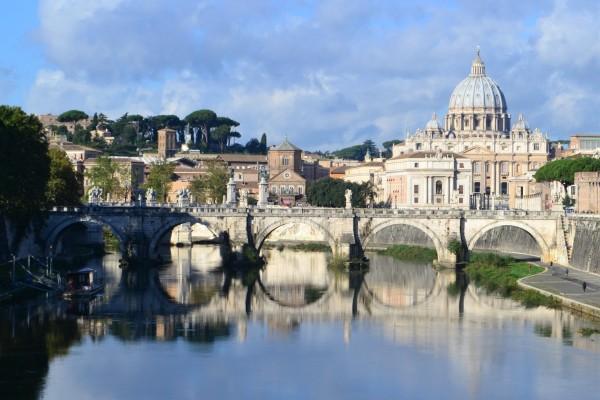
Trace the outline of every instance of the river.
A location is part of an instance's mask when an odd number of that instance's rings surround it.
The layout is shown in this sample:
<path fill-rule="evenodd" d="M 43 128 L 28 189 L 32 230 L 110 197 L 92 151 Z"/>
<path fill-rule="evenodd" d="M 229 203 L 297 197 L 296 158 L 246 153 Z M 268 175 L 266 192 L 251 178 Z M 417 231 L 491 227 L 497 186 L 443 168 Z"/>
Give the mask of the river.
<path fill-rule="evenodd" d="M 272 399 L 381 399 L 396 398 L 493 399 L 516 398 L 539 399 L 593 398 L 600 388 L 600 335 L 583 336 L 581 328 L 600 328 L 599 324 L 564 311 L 542 308 L 526 309 L 512 301 L 494 296 L 467 284 L 466 276 L 451 270 L 435 270 L 428 264 L 396 260 L 372 253 L 368 270 L 336 271 L 327 266 L 328 253 L 282 249 L 265 250 L 267 262 L 263 270 L 244 274 L 222 267 L 218 246 L 166 249 L 172 261 L 163 268 L 141 272 L 121 271 L 116 253 L 89 261 L 105 282 L 105 294 L 89 303 L 71 303 L 53 298 L 39 299 L 25 304 L 0 306 L 0 399 L 230 399 L 249 398 Z"/>

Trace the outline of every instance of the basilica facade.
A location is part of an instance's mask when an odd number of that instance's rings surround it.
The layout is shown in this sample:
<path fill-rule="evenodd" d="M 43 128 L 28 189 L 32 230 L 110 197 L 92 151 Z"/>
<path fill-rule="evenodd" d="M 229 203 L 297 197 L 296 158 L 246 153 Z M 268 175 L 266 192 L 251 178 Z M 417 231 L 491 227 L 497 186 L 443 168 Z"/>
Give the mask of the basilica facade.
<path fill-rule="evenodd" d="M 386 161 L 385 178 L 387 202 L 394 206 L 414 206 L 414 184 L 407 178 L 399 181 L 399 177 L 415 174 L 414 165 L 421 165 L 425 156 L 430 162 L 436 158 L 445 162 L 438 162 L 440 170 L 431 169 L 419 172 L 419 176 L 423 179 L 426 205 L 469 207 L 464 197 L 466 193 L 492 196 L 498 199 L 509 197 L 510 193 L 515 194 L 518 190 L 513 178 L 529 176 L 549 160 L 549 140 L 539 129 L 531 130 L 521 113 L 513 124 L 505 97 L 499 85 L 486 74 L 485 65 L 477 50 L 469 75 L 456 86 L 450 97 L 448 112 L 440 124 L 435 113 L 423 129 L 419 129 L 392 148 L 392 158 Z M 439 182 L 444 184 L 442 203 L 435 194 L 438 189 L 432 182 Z M 413 186 L 398 187 L 400 181 L 405 185 Z M 399 196 L 393 193 L 413 193 Z"/>

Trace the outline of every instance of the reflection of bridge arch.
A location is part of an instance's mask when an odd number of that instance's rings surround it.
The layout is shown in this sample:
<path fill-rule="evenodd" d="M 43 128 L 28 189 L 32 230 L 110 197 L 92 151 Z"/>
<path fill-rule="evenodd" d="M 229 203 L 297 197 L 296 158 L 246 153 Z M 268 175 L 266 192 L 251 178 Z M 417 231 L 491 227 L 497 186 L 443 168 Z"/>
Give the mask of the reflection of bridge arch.
<path fill-rule="evenodd" d="M 119 240 L 119 249 L 122 254 L 126 254 L 127 240 L 127 235 L 122 232 L 109 222 L 98 216 L 93 217 L 84 215 L 79 215 L 77 216 L 73 216 L 63 220 L 55 226 L 51 227 L 47 236 L 45 250 L 46 254 L 50 254 L 51 252 L 56 250 L 56 243 L 62 233 L 68 228 L 79 223 L 92 223 L 108 227 L 111 231 Z"/>
<path fill-rule="evenodd" d="M 468 249 L 473 250 L 478 240 L 486 234 L 496 228 L 511 227 L 519 228 L 529 234 L 535 241 L 539 247 L 542 255 L 549 254 L 549 247 L 541 234 L 534 228 L 524 223 L 517 221 L 506 220 L 502 221 L 496 221 L 485 226 L 472 236 L 468 242 Z"/>
<path fill-rule="evenodd" d="M 331 281 L 327 286 L 326 290 L 323 292 L 319 298 L 312 302 L 304 304 L 297 304 L 287 303 L 283 301 L 278 299 L 270 293 L 269 289 L 263 284 L 262 280 L 259 275 L 257 282 L 262 292 L 266 297 L 268 299 L 279 306 L 285 308 L 304 309 L 312 307 L 317 307 L 329 300 L 335 290 L 335 286 Z"/>
<path fill-rule="evenodd" d="M 205 226 L 215 237 L 219 236 L 215 231 L 209 224 L 202 220 L 194 217 L 190 215 L 185 215 L 180 219 L 167 223 L 157 230 L 150 241 L 149 252 L 150 256 L 155 255 L 159 244 L 164 235 L 173 230 L 176 227 L 188 223 L 192 226 L 195 224 L 200 224 Z"/>
<path fill-rule="evenodd" d="M 373 302 L 379 306 L 379 307 L 390 310 L 400 310 L 408 308 L 412 308 L 427 304 L 431 299 L 440 295 L 445 288 L 438 272 L 436 272 L 434 282 L 432 286 L 421 300 L 407 305 L 401 306 L 392 305 L 387 303 L 378 297 L 369 287 L 366 278 L 363 282 L 361 292 L 362 296 L 375 301 Z"/>
<path fill-rule="evenodd" d="M 443 255 L 445 251 L 445 247 L 440 239 L 434 231 L 425 225 L 417 221 L 413 221 L 405 219 L 399 220 L 394 220 L 383 222 L 374 226 L 364 239 L 362 241 L 363 249 L 368 249 L 369 243 L 376 235 L 378 233 L 387 228 L 395 226 L 401 226 L 403 225 L 412 227 L 418 229 L 428 236 L 432 241 L 437 252 L 438 258 Z"/>
<path fill-rule="evenodd" d="M 302 224 L 310 226 L 323 233 L 333 253 L 336 254 L 336 243 L 329 231 L 318 223 L 306 218 L 307 219 L 294 218 L 284 219 L 286 220 L 281 219 L 268 225 L 259 232 L 256 236 L 255 242 L 256 248 L 259 252 L 267 237 L 277 229 L 287 225 Z"/>

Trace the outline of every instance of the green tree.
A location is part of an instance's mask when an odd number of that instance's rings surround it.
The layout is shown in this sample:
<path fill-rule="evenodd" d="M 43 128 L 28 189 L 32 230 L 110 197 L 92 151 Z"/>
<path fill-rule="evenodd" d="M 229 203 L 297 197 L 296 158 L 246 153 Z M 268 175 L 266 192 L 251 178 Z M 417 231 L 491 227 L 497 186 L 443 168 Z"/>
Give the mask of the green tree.
<path fill-rule="evenodd" d="M 384 154 L 383 155 L 384 157 L 389 158 L 392 156 L 392 149 L 395 144 L 399 144 L 402 143 L 402 140 L 399 140 L 395 139 L 397 140 L 392 140 L 383 142 L 382 145 L 385 150 Z"/>
<path fill-rule="evenodd" d="M 259 154 L 260 152 L 260 143 L 257 138 L 252 138 L 246 143 L 245 148 L 245 152 L 251 154 Z"/>
<path fill-rule="evenodd" d="M 82 120 L 84 120 L 88 118 L 88 116 L 85 112 L 78 110 L 73 109 L 68 111 L 64 112 L 57 117 L 58 122 L 76 122 Z"/>
<path fill-rule="evenodd" d="M 539 182 L 545 182 L 557 181 L 561 183 L 565 189 L 574 183 L 574 176 L 576 172 L 595 171 L 600 171 L 600 160 L 589 157 L 580 157 L 576 158 L 568 158 L 555 160 L 546 164 L 536 171 L 534 178 Z"/>
<path fill-rule="evenodd" d="M 28 115 L 18 107 L 0 106 L 0 216 L 19 217 L 25 221 L 45 207 L 46 187 L 50 171 L 50 160 L 48 154 L 48 145 L 42 130 L 42 123 L 33 115 Z"/>
<path fill-rule="evenodd" d="M 221 125 L 212 130 L 211 134 L 214 139 L 219 145 L 221 153 L 224 153 L 226 144 L 229 139 L 231 131 L 231 127 L 227 125 Z"/>
<path fill-rule="evenodd" d="M 200 128 L 202 135 L 202 141 L 208 146 L 210 142 L 210 129 L 216 126 L 217 120 L 217 116 L 215 112 L 211 110 L 205 109 L 201 109 L 203 110 L 198 110 L 191 113 L 185 117 L 185 121 L 189 123 L 191 126 Z"/>
<path fill-rule="evenodd" d="M 307 200 L 311 205 L 321 207 L 345 207 L 345 191 L 348 189 L 352 190 L 352 207 L 365 207 L 372 199 L 374 194 L 370 182 L 361 184 L 346 182 L 342 180 L 325 178 L 309 183 L 307 187 Z"/>
<path fill-rule="evenodd" d="M 80 204 L 80 199 L 83 193 L 81 178 L 77 176 L 70 161 L 64 152 L 58 149 L 50 149 L 48 153 L 50 158 L 50 170 L 49 179 L 47 183 L 46 195 L 47 201 L 49 206 L 74 206 Z"/>
<path fill-rule="evenodd" d="M 161 161 L 152 165 L 145 184 L 144 189 L 152 188 L 156 191 L 157 199 L 163 202 L 166 202 L 167 197 L 173 178 L 175 167 L 176 166 L 165 161 Z"/>
<path fill-rule="evenodd" d="M 108 157 L 102 156 L 97 158 L 95 166 L 87 171 L 85 175 L 89 182 L 90 187 L 96 186 L 102 189 L 104 198 L 110 195 L 113 197 L 119 193 L 120 177 L 120 171 L 119 166 Z"/>
<path fill-rule="evenodd" d="M 268 149 L 267 148 L 267 138 L 266 133 L 262 133 L 260 140 L 260 144 L 259 149 L 261 154 L 267 154 Z"/>
<path fill-rule="evenodd" d="M 214 162 L 208 163 L 207 171 L 205 174 L 195 177 L 191 184 L 190 190 L 197 202 L 202 203 L 212 202 L 212 203 L 216 204 L 220 203 L 226 193 L 226 186 L 229 176 L 227 169 L 221 164 Z"/>
<path fill-rule="evenodd" d="M 360 145 L 355 145 L 335 151 L 332 154 L 337 157 L 345 159 L 364 160 L 367 151 L 369 151 L 370 155 L 374 157 L 378 156 L 379 152 L 373 141 L 367 140 Z"/>
<path fill-rule="evenodd" d="M 73 143 L 78 144 L 85 145 L 90 143 L 91 141 L 91 134 L 89 129 L 84 129 L 81 125 L 77 124 L 76 124 L 73 135 L 72 139 Z"/>
<path fill-rule="evenodd" d="M 148 117 L 152 125 L 152 128 L 157 130 L 159 129 L 168 128 L 177 129 L 182 127 L 183 123 L 178 116 L 174 115 L 155 115 L 157 116 Z"/>

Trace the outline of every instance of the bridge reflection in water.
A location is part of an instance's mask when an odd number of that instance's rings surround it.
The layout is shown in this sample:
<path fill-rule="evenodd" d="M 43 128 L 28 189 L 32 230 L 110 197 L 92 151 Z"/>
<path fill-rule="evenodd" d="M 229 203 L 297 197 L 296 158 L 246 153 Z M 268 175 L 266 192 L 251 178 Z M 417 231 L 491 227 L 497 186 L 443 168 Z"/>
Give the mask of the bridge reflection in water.
<path fill-rule="evenodd" d="M 436 270 L 427 264 L 397 260 L 372 253 L 369 268 L 340 272 L 327 267 L 329 253 L 271 249 L 263 251 L 268 261 L 261 271 L 235 271 L 222 264 L 218 247 L 213 244 L 183 248 L 169 247 L 163 257 L 171 261 L 162 268 L 142 271 L 122 271 L 118 265 L 119 255 L 111 254 L 88 263 L 100 271 L 106 285 L 104 295 L 93 302 L 80 307 L 60 301 L 45 301 L 29 305 L 0 308 L 0 377 L 0 398 L 36 398 L 41 391 L 53 359 L 68 354 L 69 348 L 76 345 L 85 347 L 89 340 L 101 347 L 102 339 L 115 338 L 123 342 L 142 341 L 176 342 L 180 339 L 205 352 L 216 341 L 240 341 L 250 346 L 254 329 L 260 335 L 265 325 L 268 332 L 286 336 L 307 326 L 309 332 L 317 324 L 329 323 L 341 341 L 349 343 L 367 330 L 377 330 L 379 334 L 368 336 L 372 341 L 379 336 L 408 347 L 422 348 L 426 353 L 447 354 L 455 374 L 459 371 L 474 388 L 482 378 L 483 363 L 503 357 L 508 350 L 500 345 L 491 346 L 486 340 L 488 333 L 497 339 L 498 335 L 524 333 L 553 338 L 558 342 L 590 351 L 600 352 L 600 342 L 577 334 L 578 330 L 591 324 L 568 312 L 540 308 L 528 310 L 509 300 L 489 295 L 469 285 L 464 273 L 447 270 Z M 49 378 L 51 387 L 57 388 L 57 381 Z M 14 364 L 17 356 L 22 362 Z"/>
<path fill-rule="evenodd" d="M 170 247 L 163 255 L 172 261 L 160 269 L 145 271 L 123 271 L 119 268 L 116 255 L 106 255 L 102 261 L 102 268 L 106 285 L 105 295 L 89 311 L 91 319 L 85 318 L 80 321 L 91 321 L 95 324 L 115 324 L 109 317 L 124 315 L 133 317 L 129 323 L 144 323 L 147 336 L 163 339 L 193 335 L 197 329 L 205 331 L 214 324 L 230 326 L 241 341 L 246 337 L 248 320 L 264 321 L 274 330 L 285 332 L 307 321 L 334 320 L 348 321 L 375 320 L 385 323 L 392 321 L 412 321 L 426 331 L 431 324 L 447 326 L 469 320 L 488 323 L 500 327 L 507 322 L 554 327 L 553 332 L 560 337 L 564 329 L 557 327 L 569 320 L 568 313 L 541 308 L 526 311 L 512 300 L 490 295 L 470 285 L 464 273 L 451 270 L 436 270 L 429 264 L 399 260 L 373 253 L 369 254 L 371 262 L 368 269 L 345 272 L 337 272 L 328 267 L 329 253 L 300 251 L 286 248 L 264 250 L 267 262 L 261 270 L 245 273 L 231 270 L 222 264 L 218 245 L 202 245 L 182 248 Z M 344 322 L 343 340 L 349 340 L 351 324 Z M 424 319 L 432 322 L 423 325 Z"/>

